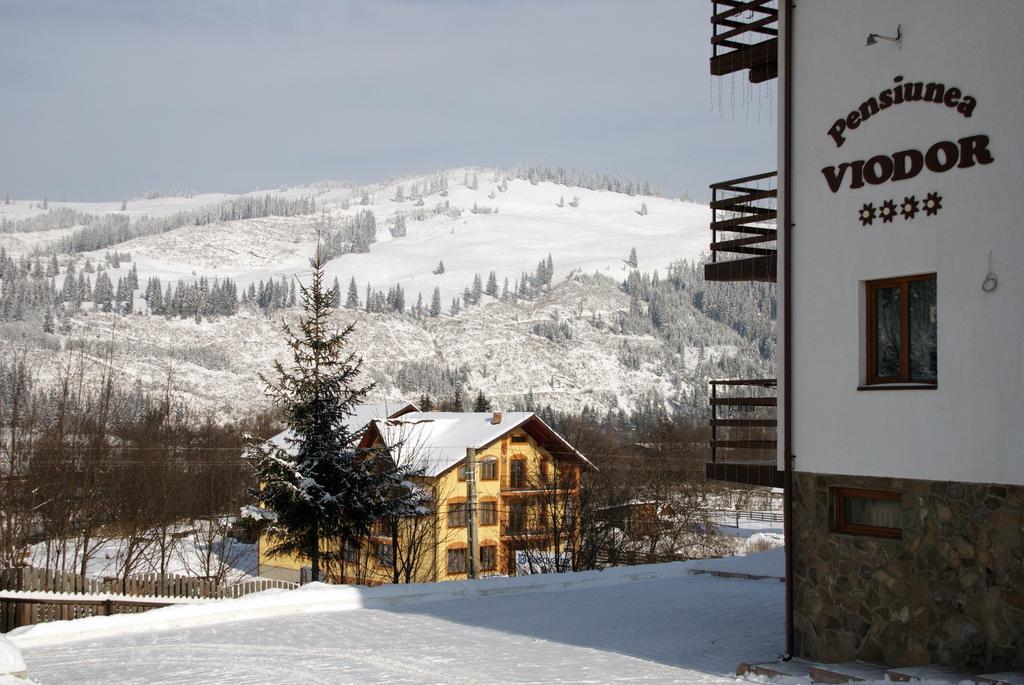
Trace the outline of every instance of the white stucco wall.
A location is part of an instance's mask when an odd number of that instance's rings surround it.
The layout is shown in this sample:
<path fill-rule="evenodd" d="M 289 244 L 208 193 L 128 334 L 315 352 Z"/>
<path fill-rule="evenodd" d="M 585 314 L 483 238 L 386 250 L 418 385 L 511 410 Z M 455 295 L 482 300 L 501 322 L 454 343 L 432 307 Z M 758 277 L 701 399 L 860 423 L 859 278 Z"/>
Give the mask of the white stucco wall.
<path fill-rule="evenodd" d="M 856 0 L 801 0 L 792 12 L 792 212 L 791 245 L 793 454 L 795 470 L 975 482 L 1024 483 L 1024 38 L 1024 1 L 990 0 L 980 3 L 957 0 Z M 938 388 L 926 390 L 857 391 L 865 381 L 864 280 L 937 272 L 938 346 Z M 912 148 L 924 151 L 937 141 L 953 141 L 975 134 L 989 135 L 993 163 L 935 173 L 926 169 L 914 178 L 849 189 L 848 180 L 837 193 L 830 192 L 821 168 Z M 840 148 L 827 133 L 835 121 L 890 86 L 898 74 L 910 82 L 939 82 L 975 97 L 978 103 L 969 119 L 942 104 L 911 102 L 886 108 L 846 134 Z M 939 214 L 862 226 L 857 214 L 863 204 L 914 195 L 919 200 L 935 190 L 943 197 Z M 868 33 L 893 34 L 902 25 L 902 47 L 885 41 L 865 47 Z M 990 250 L 999 285 L 995 293 L 982 292 Z"/>

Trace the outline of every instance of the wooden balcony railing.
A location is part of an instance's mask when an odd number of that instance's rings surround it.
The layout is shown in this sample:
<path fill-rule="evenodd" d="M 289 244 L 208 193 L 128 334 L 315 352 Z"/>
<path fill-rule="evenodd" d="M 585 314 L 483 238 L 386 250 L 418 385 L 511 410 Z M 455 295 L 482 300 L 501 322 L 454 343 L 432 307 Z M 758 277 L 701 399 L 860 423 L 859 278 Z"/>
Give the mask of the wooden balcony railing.
<path fill-rule="evenodd" d="M 777 379 L 754 379 L 750 380 L 710 380 L 711 430 L 711 461 L 707 466 L 707 478 L 767 486 L 781 486 L 781 475 L 777 468 Z"/>
<path fill-rule="evenodd" d="M 560 477 L 556 480 L 532 478 L 526 476 L 506 475 L 501 476 L 501 490 L 507 492 L 540 492 L 556 490 L 560 491 L 576 489 L 576 477 L 572 474 L 568 474 L 564 477 Z"/>
<path fill-rule="evenodd" d="M 755 175 L 712 184 L 711 254 L 711 263 L 705 265 L 705 281 L 762 281 L 773 282 L 777 280 L 777 171 Z"/>
<path fill-rule="evenodd" d="M 710 74 L 723 75 L 747 69 L 750 82 L 758 83 L 778 77 L 778 0 L 712 0 L 713 12 L 711 19 L 713 31 L 711 41 L 713 52 L 710 63 Z"/>

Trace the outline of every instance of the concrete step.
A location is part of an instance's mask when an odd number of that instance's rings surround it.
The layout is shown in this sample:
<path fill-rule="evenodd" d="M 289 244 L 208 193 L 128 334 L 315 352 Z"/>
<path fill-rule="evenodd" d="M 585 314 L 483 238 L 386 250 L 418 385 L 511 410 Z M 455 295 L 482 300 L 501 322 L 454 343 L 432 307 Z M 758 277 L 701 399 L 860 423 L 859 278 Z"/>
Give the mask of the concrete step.
<path fill-rule="evenodd" d="M 975 680 L 980 685 L 1024 685 L 1024 671 L 1014 671 L 1012 672 L 1006 672 L 978 675 Z"/>
<path fill-rule="evenodd" d="M 815 664 L 811 666 L 809 674 L 812 682 L 819 683 L 838 684 L 843 683 L 882 680 L 885 678 L 888 669 L 884 666 L 858 661 L 823 664 Z"/>
<path fill-rule="evenodd" d="M 781 661 L 753 664 L 741 663 L 737 668 L 736 672 L 739 676 L 750 674 L 771 678 L 784 676 L 793 677 L 807 677 L 810 673 L 811 663 L 798 659 L 792 659 L 788 661 Z"/>
<path fill-rule="evenodd" d="M 931 679 L 948 681 L 954 683 L 958 683 L 965 680 L 972 681 L 976 678 L 976 673 L 964 671 L 953 667 L 932 664 L 923 666 L 914 666 L 891 668 L 885 673 L 890 680 L 898 682 L 907 682 Z"/>

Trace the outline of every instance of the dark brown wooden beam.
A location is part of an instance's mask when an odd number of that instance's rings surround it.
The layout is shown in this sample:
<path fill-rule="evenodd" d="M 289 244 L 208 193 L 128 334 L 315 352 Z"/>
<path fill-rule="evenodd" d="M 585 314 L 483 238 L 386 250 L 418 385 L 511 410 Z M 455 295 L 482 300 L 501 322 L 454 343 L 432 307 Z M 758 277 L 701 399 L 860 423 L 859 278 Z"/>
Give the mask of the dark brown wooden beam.
<path fill-rule="evenodd" d="M 706 464 L 706 479 L 753 485 L 758 485 L 768 487 L 782 487 L 784 476 L 784 472 L 778 470 L 776 464 L 768 462 L 760 463 L 715 462 Z"/>
<path fill-rule="evenodd" d="M 748 281 L 767 282 L 777 282 L 777 254 L 768 256 L 763 256 L 705 264 L 705 270 L 704 277 L 706 281 L 727 282 L 744 282 Z"/>
<path fill-rule="evenodd" d="M 775 38 L 748 46 L 742 49 L 736 49 L 710 58 L 710 71 L 711 75 L 719 76 L 728 74 L 745 69 L 754 69 L 772 63 L 777 63 L 778 45 L 778 39 Z"/>

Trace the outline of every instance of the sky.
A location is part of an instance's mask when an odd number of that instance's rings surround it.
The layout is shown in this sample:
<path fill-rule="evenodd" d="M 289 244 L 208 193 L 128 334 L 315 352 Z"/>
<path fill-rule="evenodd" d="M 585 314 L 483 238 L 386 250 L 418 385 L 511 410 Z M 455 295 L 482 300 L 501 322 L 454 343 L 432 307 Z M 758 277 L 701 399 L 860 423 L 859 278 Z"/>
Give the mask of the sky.
<path fill-rule="evenodd" d="M 752 87 L 742 75 L 712 78 L 708 72 L 711 3 L 703 0 L 294 0 L 283 2 L 208 0 L 1 0 L 0 13 L 0 193 L 21 199 L 112 200 L 136 198 L 149 191 L 240 192 L 327 180 L 367 182 L 465 165 L 508 168 L 523 164 L 561 166 L 651 181 L 669 195 L 707 199 L 709 183 L 775 169 L 775 81 Z"/>

